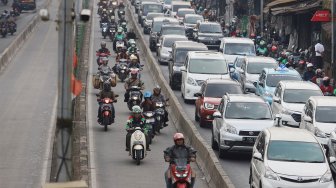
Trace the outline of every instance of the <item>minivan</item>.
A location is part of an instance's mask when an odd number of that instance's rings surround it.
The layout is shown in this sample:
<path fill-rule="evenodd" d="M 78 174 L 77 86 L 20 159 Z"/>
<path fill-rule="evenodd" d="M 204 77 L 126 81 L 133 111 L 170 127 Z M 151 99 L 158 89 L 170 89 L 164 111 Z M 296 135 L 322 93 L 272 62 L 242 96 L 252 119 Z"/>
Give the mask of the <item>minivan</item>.
<path fill-rule="evenodd" d="M 237 56 L 256 56 L 256 52 L 255 47 L 253 40 L 246 38 L 225 37 L 224 37 L 221 40 L 219 48 L 219 51 L 223 53 L 226 59 L 229 63 L 233 63 Z"/>

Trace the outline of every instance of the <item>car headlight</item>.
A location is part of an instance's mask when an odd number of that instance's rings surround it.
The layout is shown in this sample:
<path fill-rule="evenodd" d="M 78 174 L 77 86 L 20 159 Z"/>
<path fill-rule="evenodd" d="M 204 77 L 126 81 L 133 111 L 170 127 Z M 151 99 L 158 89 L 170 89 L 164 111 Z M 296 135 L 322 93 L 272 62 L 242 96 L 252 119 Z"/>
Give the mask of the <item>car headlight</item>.
<path fill-rule="evenodd" d="M 279 181 L 280 179 L 277 174 L 268 167 L 267 166 L 265 172 L 264 177 L 268 179 L 275 180 Z"/>
<path fill-rule="evenodd" d="M 327 136 L 326 137 L 326 133 L 323 132 L 323 131 L 316 127 L 315 130 L 315 136 L 322 138 L 326 138 Z"/>
<path fill-rule="evenodd" d="M 319 182 L 321 183 L 325 183 L 330 182 L 333 180 L 332 176 L 332 172 L 331 174 L 330 170 L 326 170 L 328 171 L 321 177 Z"/>
<path fill-rule="evenodd" d="M 225 131 L 232 134 L 238 134 L 237 131 L 238 130 L 234 127 L 228 124 L 226 124 L 226 126 Z"/>
<path fill-rule="evenodd" d="M 204 103 L 204 108 L 210 110 L 214 109 L 215 105 L 213 104 L 208 103 Z"/>
<path fill-rule="evenodd" d="M 283 114 L 289 115 L 293 114 L 290 110 L 283 108 L 281 112 Z"/>
<path fill-rule="evenodd" d="M 195 86 L 197 86 L 197 83 L 193 78 L 189 77 L 187 79 L 187 84 Z"/>

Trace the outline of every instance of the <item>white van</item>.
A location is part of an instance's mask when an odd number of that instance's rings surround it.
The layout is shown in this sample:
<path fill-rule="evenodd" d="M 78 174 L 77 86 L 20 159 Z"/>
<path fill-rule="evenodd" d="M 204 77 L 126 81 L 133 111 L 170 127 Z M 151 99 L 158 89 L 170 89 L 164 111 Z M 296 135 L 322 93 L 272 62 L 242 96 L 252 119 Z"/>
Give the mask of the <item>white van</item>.
<path fill-rule="evenodd" d="M 256 56 L 256 52 L 255 47 L 253 40 L 252 40 L 248 38 L 225 37 L 221 39 L 220 48 L 219 46 L 219 51 L 223 53 L 225 57 L 225 58 L 228 62 L 229 63 L 233 63 L 238 56 Z"/>
<path fill-rule="evenodd" d="M 173 1 L 171 5 L 171 11 L 170 16 L 174 17 L 177 13 L 178 9 L 183 8 L 191 8 L 191 5 L 189 1 Z"/>
<path fill-rule="evenodd" d="M 185 102 L 197 99 L 197 97 L 193 95 L 200 91 L 202 85 L 206 80 L 210 78 L 231 79 L 229 73 L 228 63 L 226 62 L 224 57 L 222 53 L 217 52 L 203 51 L 192 51 L 188 52 L 184 65 L 179 69 L 182 73 L 182 77 L 181 88 L 182 96 Z M 234 71 L 233 67 L 230 72 Z"/>

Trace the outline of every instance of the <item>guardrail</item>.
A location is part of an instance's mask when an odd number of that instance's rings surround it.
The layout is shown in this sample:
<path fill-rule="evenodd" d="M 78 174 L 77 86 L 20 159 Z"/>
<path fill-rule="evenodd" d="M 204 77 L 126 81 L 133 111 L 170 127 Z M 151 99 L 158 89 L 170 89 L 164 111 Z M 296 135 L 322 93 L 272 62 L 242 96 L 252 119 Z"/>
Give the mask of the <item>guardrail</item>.
<path fill-rule="evenodd" d="M 185 134 L 187 138 L 187 142 L 191 144 L 197 151 L 197 163 L 205 175 L 205 177 L 210 187 L 220 188 L 234 188 L 234 186 L 226 173 L 223 169 L 218 160 L 215 154 L 211 148 L 202 137 L 196 128 L 183 109 L 177 98 L 167 82 L 164 77 L 158 64 L 150 51 L 148 51 L 149 47 L 146 42 L 144 36 L 135 19 L 133 16 L 128 16 L 130 17 L 129 24 L 131 24 L 137 37 L 139 42 L 137 44 L 141 49 L 147 61 L 146 65 L 150 70 L 155 80 L 161 87 L 162 91 L 170 100 L 170 110 L 169 108 L 170 121 L 173 121 L 177 129 Z M 131 14 L 131 7 L 128 3 L 128 13 Z"/>

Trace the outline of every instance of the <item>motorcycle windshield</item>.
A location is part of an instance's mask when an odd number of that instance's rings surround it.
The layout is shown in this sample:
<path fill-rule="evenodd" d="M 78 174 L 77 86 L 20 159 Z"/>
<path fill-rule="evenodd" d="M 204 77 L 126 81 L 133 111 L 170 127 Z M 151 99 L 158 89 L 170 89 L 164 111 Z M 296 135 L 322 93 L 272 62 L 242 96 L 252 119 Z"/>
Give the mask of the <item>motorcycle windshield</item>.
<path fill-rule="evenodd" d="M 133 97 L 134 96 L 139 96 L 140 94 L 140 92 L 138 91 L 133 91 L 129 94 Z"/>
<path fill-rule="evenodd" d="M 186 170 L 188 162 L 188 159 L 186 158 L 176 158 L 175 160 L 174 158 L 174 163 L 176 166 L 176 170 L 178 171 L 182 171 Z"/>

